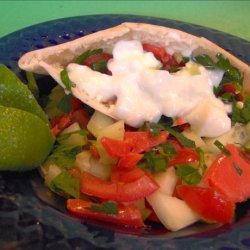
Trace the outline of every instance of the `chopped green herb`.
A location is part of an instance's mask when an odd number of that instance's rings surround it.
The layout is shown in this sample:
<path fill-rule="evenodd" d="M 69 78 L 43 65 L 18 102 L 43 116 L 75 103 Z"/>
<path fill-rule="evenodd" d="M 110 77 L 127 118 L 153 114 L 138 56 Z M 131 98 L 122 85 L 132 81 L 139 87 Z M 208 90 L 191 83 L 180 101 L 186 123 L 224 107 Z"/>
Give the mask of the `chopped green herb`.
<path fill-rule="evenodd" d="M 152 172 L 154 173 L 167 170 L 166 169 L 168 164 L 168 157 L 167 157 L 164 155 L 158 153 L 158 152 L 152 150 L 149 152 L 145 153 L 143 159 L 136 165 L 143 170 Z"/>
<path fill-rule="evenodd" d="M 208 55 L 204 54 L 203 55 L 199 55 L 195 57 L 192 58 L 194 62 L 195 62 L 204 66 L 204 67 L 211 68 L 215 68 L 216 65 L 215 64 L 213 61 Z"/>
<path fill-rule="evenodd" d="M 250 122 L 250 99 L 247 99 L 244 103 L 244 104 L 243 108 L 238 108 L 236 102 L 233 102 L 232 111 L 232 120 L 233 122 L 237 122 L 245 124 L 249 122 Z"/>
<path fill-rule="evenodd" d="M 235 99 L 235 95 L 231 93 L 227 92 L 223 93 L 220 97 L 223 101 L 233 101 Z"/>
<path fill-rule="evenodd" d="M 196 147 L 195 142 L 185 137 L 185 136 L 169 126 L 169 124 L 165 123 L 160 123 L 162 122 L 157 123 L 145 122 L 141 128 L 140 129 L 140 130 L 144 130 L 152 132 L 153 135 L 156 136 L 158 135 L 160 131 L 165 130 L 167 131 L 179 141 L 182 145 L 186 147 L 194 148 Z"/>
<path fill-rule="evenodd" d="M 224 82 L 226 77 L 227 82 L 235 82 L 242 83 L 242 76 L 240 72 L 237 68 L 232 65 L 231 65 L 230 61 L 221 54 L 218 53 L 216 56 L 216 57 L 218 60 L 216 64 L 215 63 L 216 67 L 217 67 L 225 71 L 225 75 L 223 83 Z"/>
<path fill-rule="evenodd" d="M 78 134 L 86 138 L 88 134 L 88 131 L 86 130 L 78 130 L 76 131 L 72 131 L 74 132 L 60 134 L 57 138 L 57 140 L 59 143 L 63 141 L 64 140 L 68 139 L 71 135 L 76 134 Z"/>
<path fill-rule="evenodd" d="M 197 154 L 198 152 L 199 158 L 199 163 L 198 168 L 200 171 L 200 172 L 202 176 L 207 168 L 205 161 L 204 153 L 202 149 L 198 147 L 196 149 Z"/>
<path fill-rule="evenodd" d="M 107 71 L 107 61 L 109 60 L 101 60 L 97 61 L 98 62 L 92 64 L 91 67 L 92 69 L 99 72 L 104 73 Z"/>
<path fill-rule="evenodd" d="M 165 130 L 166 130 L 180 142 L 183 146 L 191 148 L 195 148 L 196 147 L 195 142 L 191 140 L 186 137 L 181 133 L 180 133 L 172 128 L 168 127 L 166 127 Z"/>
<path fill-rule="evenodd" d="M 233 163 L 233 166 L 234 168 L 240 177 L 242 175 L 243 171 L 236 163 Z"/>
<path fill-rule="evenodd" d="M 111 214 L 118 214 L 118 207 L 117 203 L 113 202 L 105 202 L 100 205 L 93 205 L 87 209 L 95 211 L 100 212 Z"/>
<path fill-rule="evenodd" d="M 159 124 L 163 124 L 161 125 L 165 127 L 163 128 L 168 127 L 169 127 L 173 126 L 174 122 L 173 118 L 165 116 L 161 116 L 161 118 L 159 122 L 157 123 Z"/>
<path fill-rule="evenodd" d="M 152 133 L 154 137 L 157 137 L 160 132 L 161 131 L 165 129 L 165 126 L 163 124 L 159 123 L 143 122 L 145 123 L 141 126 L 142 127 L 138 129 L 141 131 L 148 131 Z"/>
<path fill-rule="evenodd" d="M 173 145 L 167 142 L 166 142 L 162 144 L 157 146 L 156 148 L 159 152 L 160 153 L 163 155 L 164 155 L 169 158 L 172 158 L 176 156 L 176 150 Z"/>
<path fill-rule="evenodd" d="M 155 173 L 156 172 L 165 171 L 168 166 L 169 159 L 174 157 L 176 155 L 176 151 L 174 147 L 169 143 L 166 142 L 162 144 L 155 147 L 150 151 L 145 153 L 143 159 L 137 164 L 141 169 Z"/>
<path fill-rule="evenodd" d="M 230 150 L 229 152 L 226 148 L 220 141 L 216 140 L 214 143 L 214 144 L 221 152 L 227 156 L 230 156 L 231 155 Z"/>
<path fill-rule="evenodd" d="M 163 116 L 165 117 L 160 118 L 162 119 L 157 123 L 149 122 L 144 122 L 144 124 L 138 129 L 141 131 L 149 131 L 154 135 L 152 136 L 157 137 L 160 131 L 166 130 L 164 129 L 167 127 L 169 127 L 173 125 L 173 119 L 168 117 Z"/>
<path fill-rule="evenodd" d="M 211 68 L 217 68 L 225 71 L 224 77 L 223 78 L 222 83 L 229 82 L 236 82 L 240 84 L 241 86 L 243 78 L 239 70 L 231 64 L 229 60 L 222 55 L 223 54 L 218 53 L 216 56 L 217 60 L 217 62 L 214 62 L 211 58 L 211 57 L 205 54 L 197 56 L 192 58 L 194 62 L 195 62 L 204 66 L 204 67 Z"/>
<path fill-rule="evenodd" d="M 62 194 L 67 197 L 72 197 L 79 198 L 80 196 L 80 180 L 72 176 L 73 175 L 69 172 L 66 171 L 61 173 L 52 180 L 49 186 L 54 191 Z"/>
<path fill-rule="evenodd" d="M 195 168 L 186 164 L 180 164 L 176 166 L 176 175 L 178 176 L 188 184 L 191 185 L 195 185 L 199 183 L 202 177 L 197 168 Z"/>
<path fill-rule="evenodd" d="M 84 52 L 79 56 L 76 58 L 75 63 L 80 64 L 82 64 L 84 60 L 88 58 L 90 56 L 98 54 L 100 54 L 104 51 L 101 49 L 96 49 L 94 50 L 88 50 Z"/>
<path fill-rule="evenodd" d="M 190 61 L 190 58 L 188 57 L 183 57 L 182 60 L 186 63 Z"/>
<path fill-rule="evenodd" d="M 81 146 L 77 146 L 67 145 L 62 144 L 58 146 L 57 146 L 52 154 L 52 155 L 49 156 L 48 161 L 55 164 L 60 167 L 66 169 L 70 169 L 74 163 L 76 158 L 76 155 L 82 151 L 82 147 Z"/>
<path fill-rule="evenodd" d="M 65 114 L 66 114 L 70 113 L 72 109 L 71 106 L 71 101 L 73 97 L 72 94 L 67 94 L 69 95 L 64 95 L 61 99 L 57 105 L 57 108 Z"/>
<path fill-rule="evenodd" d="M 25 73 L 26 75 L 27 81 L 27 85 L 30 90 L 36 99 L 38 99 L 39 95 L 39 89 L 38 87 L 33 73 L 31 72 L 26 71 Z"/>
<path fill-rule="evenodd" d="M 171 73 L 175 73 L 181 70 L 183 67 L 171 67 L 168 71 Z"/>
<path fill-rule="evenodd" d="M 214 94 L 217 96 L 222 92 L 222 97 L 220 94 L 220 97 L 225 101 L 231 101 L 235 100 L 235 96 L 236 95 L 227 93 L 227 92 L 222 90 L 222 84 L 227 83 L 229 83 L 233 85 L 236 90 L 237 93 L 241 93 L 243 89 L 243 76 L 239 70 L 230 63 L 230 61 L 221 54 L 216 54 L 217 62 L 214 62 L 209 56 L 204 54 L 205 55 L 200 55 L 192 58 L 194 62 L 198 63 L 206 67 L 212 69 L 216 69 L 214 68 L 220 69 L 224 71 L 223 79 L 218 87 L 214 87 Z M 224 95 L 223 92 L 226 92 Z"/>
<path fill-rule="evenodd" d="M 66 89 L 66 90 L 70 91 L 72 87 L 75 87 L 76 86 L 75 83 L 72 82 L 69 78 L 68 73 L 66 69 L 65 69 L 61 71 L 60 76 L 61 80 L 63 83 Z"/>

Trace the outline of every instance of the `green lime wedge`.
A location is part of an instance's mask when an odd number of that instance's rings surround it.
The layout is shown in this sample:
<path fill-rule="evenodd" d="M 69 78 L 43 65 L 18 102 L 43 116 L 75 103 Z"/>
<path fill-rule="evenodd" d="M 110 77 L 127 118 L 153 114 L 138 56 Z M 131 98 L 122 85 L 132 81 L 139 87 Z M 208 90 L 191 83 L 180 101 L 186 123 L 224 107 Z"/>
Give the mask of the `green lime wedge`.
<path fill-rule="evenodd" d="M 44 122 L 48 123 L 47 115 L 45 113 L 39 105 L 31 92 L 27 87 L 26 85 L 22 83 L 16 75 L 4 65 L 0 64 L 0 105 L 7 107 L 11 107 L 27 111 L 41 118 Z"/>
<path fill-rule="evenodd" d="M 50 131 L 49 126 L 36 116 L 28 112 L 19 109 L 0 106 L 0 170 L 19 171 L 23 171 L 32 169 L 40 165 L 46 158 L 50 152 L 52 148 L 54 142 L 54 138 Z"/>

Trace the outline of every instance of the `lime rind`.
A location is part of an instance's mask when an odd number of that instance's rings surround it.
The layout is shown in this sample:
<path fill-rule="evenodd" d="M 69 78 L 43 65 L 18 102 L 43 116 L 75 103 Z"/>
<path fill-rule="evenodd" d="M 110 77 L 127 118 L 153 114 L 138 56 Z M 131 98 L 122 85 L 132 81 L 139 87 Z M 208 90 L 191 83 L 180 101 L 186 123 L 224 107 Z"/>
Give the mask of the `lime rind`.
<path fill-rule="evenodd" d="M 30 170 L 38 166 L 46 159 L 50 152 L 53 146 L 55 138 L 51 133 L 48 124 L 44 123 L 39 117 L 29 112 L 19 109 L 8 107 L 0 106 L 0 157 L 0 170 L 17 171 L 21 171 Z"/>
<path fill-rule="evenodd" d="M 41 107 L 40 107 L 32 93 L 27 87 L 26 85 L 22 83 L 16 75 L 4 65 L 0 64 L 0 105 L 7 107 L 11 107 L 26 111 L 31 113 L 35 115 L 41 119 L 46 123 L 48 123 L 48 119 L 47 116 Z"/>

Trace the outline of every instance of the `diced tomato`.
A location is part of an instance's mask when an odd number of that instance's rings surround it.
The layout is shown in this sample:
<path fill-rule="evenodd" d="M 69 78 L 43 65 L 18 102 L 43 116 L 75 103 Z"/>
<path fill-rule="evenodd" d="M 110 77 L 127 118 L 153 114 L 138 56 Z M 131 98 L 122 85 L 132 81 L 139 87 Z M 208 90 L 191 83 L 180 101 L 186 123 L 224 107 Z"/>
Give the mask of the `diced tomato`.
<path fill-rule="evenodd" d="M 51 131 L 54 136 L 58 136 L 62 130 L 63 130 L 69 126 L 74 123 L 73 117 L 71 113 L 67 114 L 66 114 L 56 118 L 51 121 L 52 126 Z"/>
<path fill-rule="evenodd" d="M 178 151 L 184 148 L 183 145 L 174 138 L 168 138 L 167 141 L 169 143 L 174 147 L 176 151 Z"/>
<path fill-rule="evenodd" d="M 115 183 L 103 180 L 89 173 L 85 172 L 82 173 L 81 186 L 81 192 L 90 196 L 92 196 L 104 199 L 105 200 L 116 200 L 117 192 L 117 184 Z"/>
<path fill-rule="evenodd" d="M 129 153 L 126 155 L 121 157 L 118 162 L 116 167 L 119 169 L 129 169 L 135 167 L 136 164 L 141 160 L 143 156 L 142 154 L 134 153 Z"/>
<path fill-rule="evenodd" d="M 176 125 L 181 125 L 185 123 L 185 121 L 183 117 L 178 117 L 178 119 L 177 117 L 175 121 Z"/>
<path fill-rule="evenodd" d="M 79 169 L 73 167 L 73 168 L 70 169 L 70 174 L 71 172 L 72 176 L 78 179 L 81 179 L 81 173 Z"/>
<path fill-rule="evenodd" d="M 178 164 L 186 164 L 194 162 L 199 160 L 199 156 L 195 150 L 190 148 L 182 148 L 177 151 L 177 155 L 174 158 L 170 159 L 169 164 L 170 166 L 174 166 Z"/>
<path fill-rule="evenodd" d="M 123 202 L 129 201 L 133 201 L 146 197 L 156 191 L 159 187 L 159 186 L 149 175 L 145 174 L 140 178 L 132 182 L 122 183 L 118 183 L 117 186 L 118 186 L 117 193 L 117 201 L 125 201 Z"/>
<path fill-rule="evenodd" d="M 91 145 L 90 148 L 90 152 L 92 156 L 96 159 L 99 159 L 100 157 L 100 155 L 97 148 L 93 145 Z"/>
<path fill-rule="evenodd" d="M 90 56 L 86 58 L 83 62 L 84 65 L 90 66 L 95 63 L 99 61 L 104 60 L 106 61 L 112 58 L 112 55 L 107 53 L 101 53 L 99 54 L 95 54 Z"/>
<path fill-rule="evenodd" d="M 143 48 L 145 50 L 143 51 L 152 52 L 156 58 L 160 60 L 163 64 L 167 63 L 171 60 L 172 56 L 167 53 L 164 48 L 160 47 L 150 44 L 143 44 Z"/>
<path fill-rule="evenodd" d="M 236 89 L 232 83 L 227 83 L 222 85 L 222 89 L 227 92 L 234 94 L 236 94 Z"/>
<path fill-rule="evenodd" d="M 73 214 L 79 216 L 85 216 L 88 218 L 94 219 L 102 221 L 114 223 L 120 225 L 124 225 L 136 227 L 143 227 L 144 225 L 141 214 L 139 210 L 136 206 L 132 205 L 118 205 L 118 213 L 116 214 L 101 212 L 96 211 L 89 209 L 93 205 L 97 206 L 102 204 L 97 204 L 92 202 L 79 199 L 68 199 L 67 202 L 67 209 Z"/>
<path fill-rule="evenodd" d="M 241 202 L 247 200 L 250 196 L 250 163 L 248 159 L 244 156 L 240 148 L 232 144 L 225 146 L 230 153 L 230 155 L 228 156 L 222 153 L 218 156 L 206 172 L 204 177 L 204 181 L 210 186 L 222 193 L 226 195 L 232 202 Z"/>
<path fill-rule="evenodd" d="M 82 175 L 81 184 L 81 192 L 85 194 L 106 200 L 121 201 L 121 202 L 132 201 L 140 199 L 145 197 L 149 195 L 155 191 L 159 188 L 158 184 L 149 176 L 145 174 L 140 178 L 132 182 L 126 183 L 115 182 L 105 181 L 88 173 L 84 172 Z"/>
<path fill-rule="evenodd" d="M 173 55 L 168 54 L 164 48 L 160 47 L 150 44 L 143 44 L 143 48 L 145 51 L 152 52 L 156 58 L 160 60 L 162 62 L 164 70 L 169 70 L 170 68 L 174 66 L 175 67 L 179 65 Z M 181 63 L 183 63 L 182 61 Z"/>
<path fill-rule="evenodd" d="M 111 182 L 117 183 L 118 181 L 119 183 L 120 173 L 121 171 L 116 168 L 115 167 L 112 171 L 111 176 Z"/>
<path fill-rule="evenodd" d="M 190 186 L 186 185 L 181 185 L 177 187 L 177 192 L 180 197 L 187 203 L 189 207 L 205 220 L 213 222 L 226 223 L 230 223 L 234 217 L 235 209 L 235 204 L 222 194 L 217 191 L 207 187 Z"/>
<path fill-rule="evenodd" d="M 82 108 L 82 103 L 78 98 L 74 97 L 71 99 L 71 107 L 72 111 L 74 111 L 78 110 Z"/>
<path fill-rule="evenodd" d="M 190 124 L 188 123 L 185 123 L 178 125 L 178 129 L 181 131 L 184 131 L 188 129 L 189 127 L 190 129 Z"/>
<path fill-rule="evenodd" d="M 240 93 L 239 93 L 235 95 L 237 101 L 241 101 L 241 103 L 244 99 L 242 94 Z"/>
<path fill-rule="evenodd" d="M 80 109 L 73 111 L 72 115 L 74 120 L 78 123 L 81 128 L 82 129 L 86 129 L 87 127 L 87 125 L 90 119 L 90 116 L 88 112 L 84 109 Z"/>
<path fill-rule="evenodd" d="M 131 142 L 126 141 L 122 141 L 109 138 L 105 137 L 101 138 L 101 140 L 102 144 L 109 156 L 114 157 L 119 157 L 126 156 L 131 150 L 132 146 Z"/>
<path fill-rule="evenodd" d="M 136 153 L 142 153 L 142 152 L 150 150 L 151 148 L 155 146 L 163 143 L 166 141 L 169 134 L 167 131 L 161 131 L 156 138 L 155 138 L 151 132 L 142 132 L 138 131 L 140 132 L 125 132 L 124 138 L 126 138 L 123 140 L 130 142 L 131 146 L 132 144 L 132 148 L 131 152 Z"/>
<path fill-rule="evenodd" d="M 126 182 L 131 182 L 135 181 L 139 179 L 145 175 L 145 172 L 139 168 L 138 167 L 134 167 L 134 168 L 127 170 L 114 170 L 113 172 L 115 173 L 116 177 L 116 181 L 119 182 L 128 183 Z M 114 174 L 113 177 L 114 179 Z M 113 178 L 112 180 L 114 180 Z"/>

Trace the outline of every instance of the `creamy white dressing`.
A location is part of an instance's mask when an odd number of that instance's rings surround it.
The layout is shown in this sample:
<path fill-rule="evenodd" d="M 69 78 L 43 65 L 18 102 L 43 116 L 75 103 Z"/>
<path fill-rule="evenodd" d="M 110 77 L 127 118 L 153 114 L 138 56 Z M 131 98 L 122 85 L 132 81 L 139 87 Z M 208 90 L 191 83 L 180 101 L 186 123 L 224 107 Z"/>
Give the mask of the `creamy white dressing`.
<path fill-rule="evenodd" d="M 113 59 L 109 60 L 108 65 L 108 69 L 112 72 L 112 76 L 100 73 L 92 70 L 86 66 L 70 63 L 67 68 L 70 80 L 76 84 L 76 88 L 72 88 L 72 93 L 84 91 L 91 98 L 104 103 L 108 102 L 111 100 L 116 100 L 110 109 L 110 114 L 118 120 L 124 120 L 129 126 L 138 127 L 146 121 L 157 122 L 162 115 L 170 117 L 183 117 L 186 121 L 190 123 L 192 129 L 200 136 L 215 137 L 225 133 L 231 129 L 231 120 L 227 115 L 228 107 L 223 104 L 223 102 L 216 98 L 213 93 L 213 86 L 218 86 L 223 76 L 223 71 L 219 70 L 207 70 L 202 65 L 197 65 L 192 62 L 187 63 L 186 67 L 176 73 L 171 74 L 167 71 L 160 69 L 161 63 L 156 59 L 152 53 L 143 51 L 142 44 L 138 41 L 121 41 L 116 43 L 113 49 Z M 196 73 L 191 72 L 192 67 L 196 67 Z M 76 96 L 81 99 L 81 96 Z"/>

